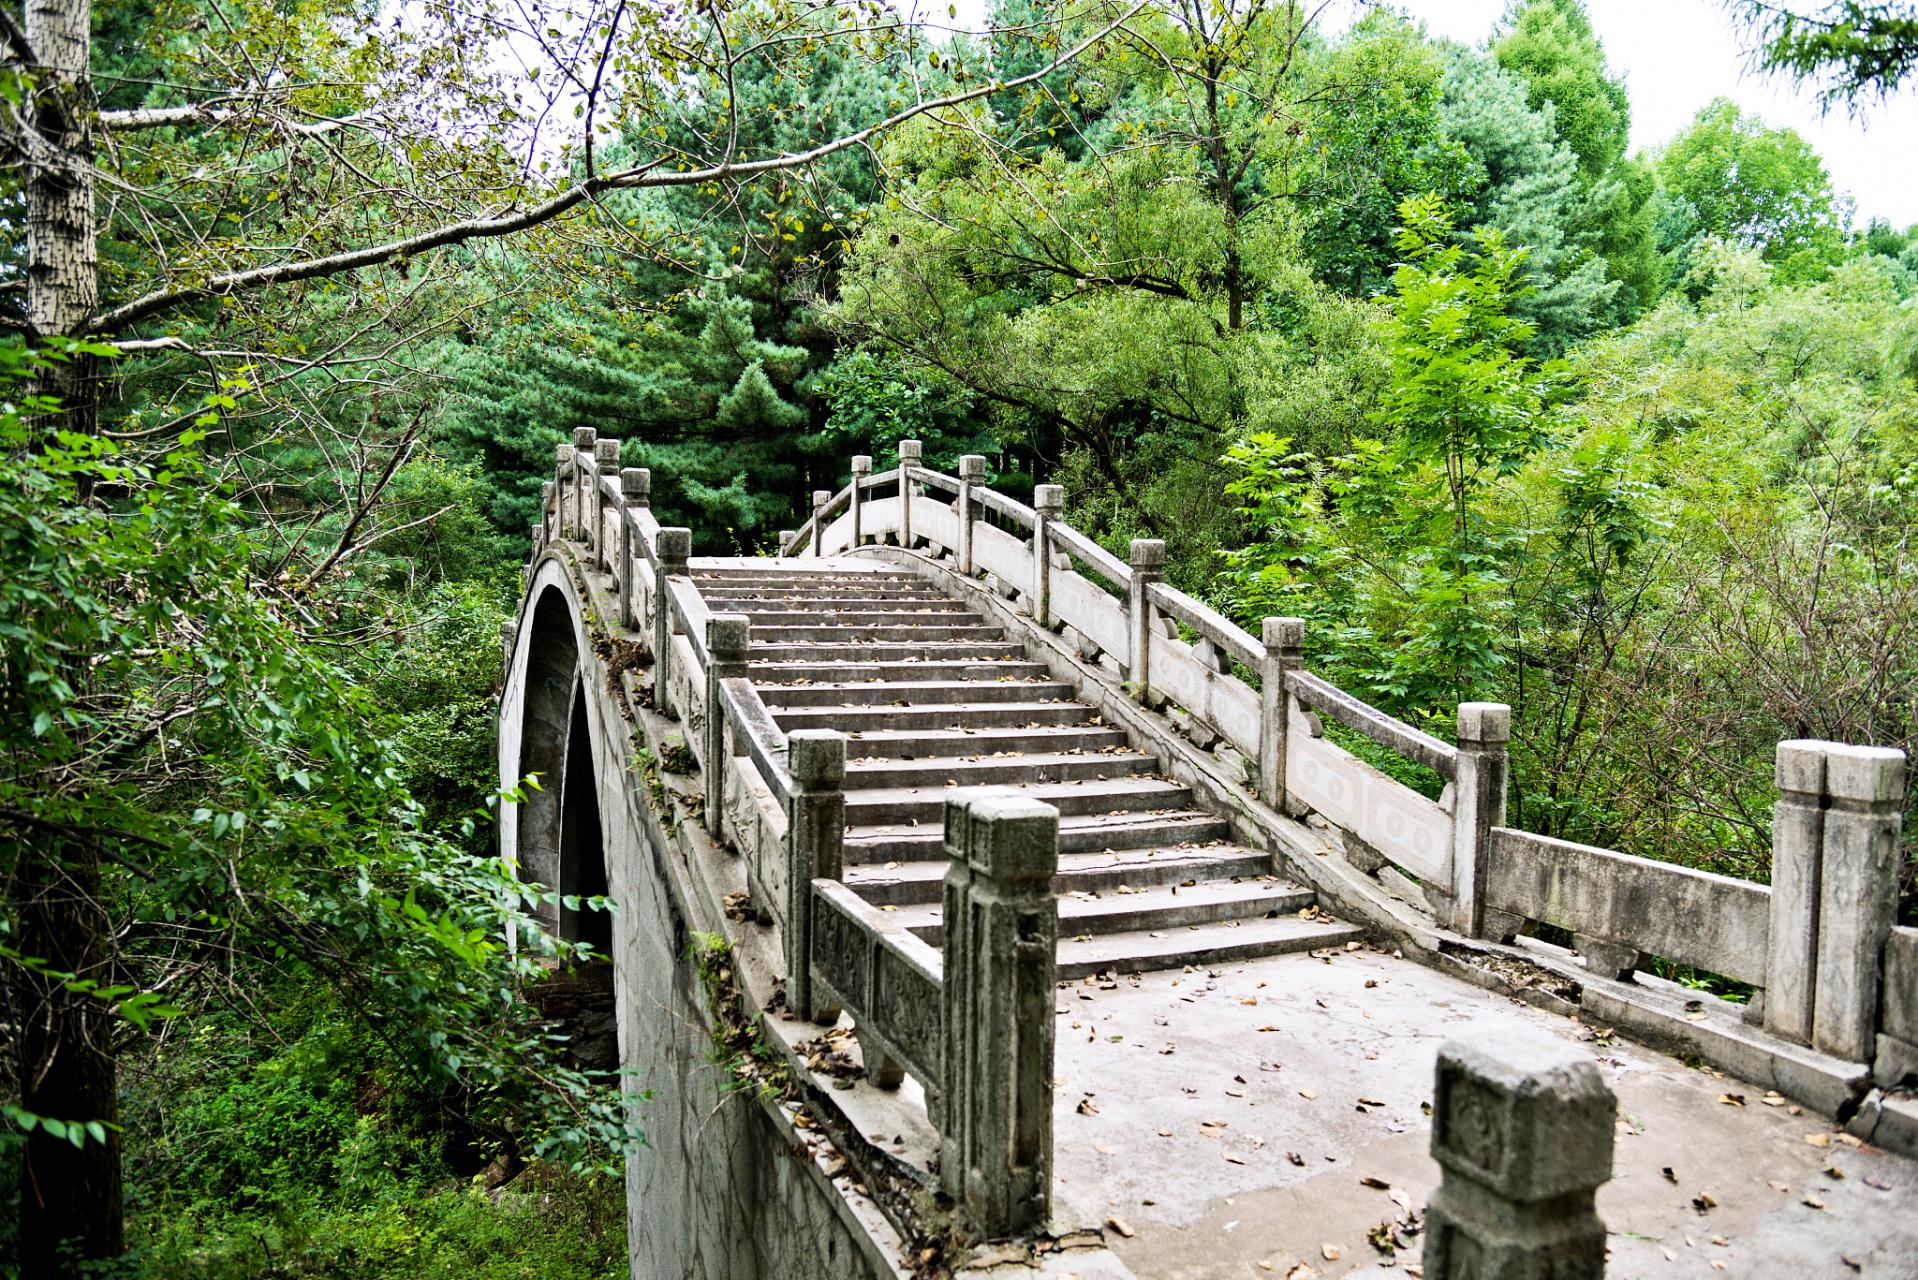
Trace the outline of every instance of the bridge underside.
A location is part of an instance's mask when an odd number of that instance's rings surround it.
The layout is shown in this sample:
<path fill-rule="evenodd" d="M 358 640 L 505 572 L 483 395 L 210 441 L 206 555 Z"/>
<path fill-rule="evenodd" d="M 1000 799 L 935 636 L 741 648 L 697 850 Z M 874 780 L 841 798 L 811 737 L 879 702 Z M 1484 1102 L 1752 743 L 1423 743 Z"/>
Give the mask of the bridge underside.
<path fill-rule="evenodd" d="M 1861 1275 L 1918 1276 L 1918 1170 L 1905 1158 L 1860 1146 L 1833 1121 L 1859 1114 L 1859 1069 L 1759 1035 L 1741 1008 L 1642 974 L 1622 982 L 1545 943 L 1468 940 L 1440 926 L 1444 909 L 1348 828 L 1261 804 L 1248 763 L 1207 726 L 1145 705 L 1100 645 L 1034 622 L 1030 597 L 959 569 L 948 546 L 851 545 L 830 558 L 692 559 L 647 576 L 607 572 L 611 531 L 583 543 L 555 535 L 534 559 L 502 704 L 502 775 L 544 774 L 542 789 L 504 815 L 505 846 L 529 882 L 573 893 L 609 892 L 617 915 L 554 908 L 550 928 L 609 948 L 618 970 L 621 1051 L 652 1146 L 629 1163 L 629 1240 L 635 1277 L 933 1275 L 972 1258 L 1078 1277 L 1415 1274 L 1421 1211 L 1440 1176 L 1430 1151 L 1433 1061 L 1444 1038 L 1521 1024 L 1588 1047 L 1620 1099 L 1616 1170 L 1598 1205 L 1612 1233 L 1612 1275 Z M 821 728 L 847 735 L 840 879 L 882 930 L 937 950 L 943 942 L 941 814 L 947 794 L 990 785 L 1043 800 L 1060 811 L 1049 1222 L 1012 1243 L 954 1251 L 941 1197 L 939 1103 L 893 1041 L 864 1036 L 851 1012 L 817 1025 L 789 1008 L 788 889 L 764 849 L 787 843 L 794 811 L 762 773 L 708 762 L 750 760 L 749 744 L 712 728 L 700 613 L 749 619 L 746 675 L 779 739 Z M 671 577 L 697 597 L 671 626 L 655 627 Z"/>

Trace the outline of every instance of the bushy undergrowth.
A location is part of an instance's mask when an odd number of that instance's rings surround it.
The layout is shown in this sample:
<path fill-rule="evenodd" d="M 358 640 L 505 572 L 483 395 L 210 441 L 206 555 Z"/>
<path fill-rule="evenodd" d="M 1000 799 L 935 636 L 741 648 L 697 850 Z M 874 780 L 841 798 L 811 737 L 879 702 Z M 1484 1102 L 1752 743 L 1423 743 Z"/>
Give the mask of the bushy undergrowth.
<path fill-rule="evenodd" d="M 579 1177 L 556 1165 L 530 1163 L 503 1187 L 488 1190 L 480 1170 L 511 1154 L 514 1136 L 474 1125 L 462 1098 L 417 1087 L 366 1025 L 341 1009 L 324 987 L 295 987 L 256 994 L 266 1018 L 247 1010 L 211 1014 L 171 1028 L 164 1042 L 125 1066 L 122 1103 L 126 1129 L 128 1256 L 96 1274 L 133 1280 L 250 1280 L 268 1277 L 459 1277 L 463 1280 L 598 1280 L 627 1274 L 623 1186 L 618 1177 Z M 15 1161 L 1 1175 L 8 1200 L 20 1193 Z M 0 1262 L 0 1277 L 18 1274 Z"/>

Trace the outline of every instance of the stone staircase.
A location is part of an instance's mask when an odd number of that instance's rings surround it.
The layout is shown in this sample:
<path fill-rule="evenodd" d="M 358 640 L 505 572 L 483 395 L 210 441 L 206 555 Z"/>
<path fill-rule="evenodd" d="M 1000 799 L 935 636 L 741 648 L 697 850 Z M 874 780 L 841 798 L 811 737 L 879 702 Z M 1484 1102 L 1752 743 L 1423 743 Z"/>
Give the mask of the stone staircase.
<path fill-rule="evenodd" d="M 1072 684 L 1055 680 L 998 628 L 914 574 L 882 568 L 840 569 L 806 566 L 698 570 L 693 582 L 714 612 L 741 612 L 752 619 L 751 675 L 780 729 L 832 728 L 849 734 L 845 883 L 930 944 L 941 942 L 942 799 L 949 788 L 995 785 L 1020 789 L 1059 808 L 1060 979 L 1221 963 L 1345 944 L 1358 931 L 1324 914 L 1310 889 L 1273 877 L 1269 855 L 1232 843 L 1227 822 L 1196 807 L 1190 789 L 1159 774 L 1159 760 L 1136 750 L 1122 730 L 1102 722 Z"/>

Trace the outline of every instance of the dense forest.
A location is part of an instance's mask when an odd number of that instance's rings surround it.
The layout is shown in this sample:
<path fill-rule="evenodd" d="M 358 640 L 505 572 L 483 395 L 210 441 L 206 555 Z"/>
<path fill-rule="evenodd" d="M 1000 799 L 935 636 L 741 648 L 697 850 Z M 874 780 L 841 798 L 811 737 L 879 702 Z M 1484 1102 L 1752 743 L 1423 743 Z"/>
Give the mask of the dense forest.
<path fill-rule="evenodd" d="M 1068 520 L 1110 546 L 1164 537 L 1172 581 L 1240 620 L 1302 615 L 1315 671 L 1441 737 L 1465 699 L 1512 704 L 1514 825 L 1749 878 L 1767 878 L 1773 744 L 1790 736 L 1912 747 L 1918 707 L 1918 223 L 1861 222 L 1808 143 L 1721 98 L 1652 148 L 1631 148 L 1632 101 L 1579 0 L 1515 0 L 1478 46 L 1451 43 L 1382 3 L 1341 28 L 1278 0 L 999 1 L 983 35 L 907 25 L 882 3 L 715 6 L 239 6 L 216 0 L 54 0 L 1 16 L 9 157 L 0 186 L 0 435 L 0 967 L 4 967 L 0 1275 L 625 1275 L 621 1160 L 645 1137 L 614 1076 L 585 1069 L 514 996 L 523 981 L 578 948 L 506 948 L 539 934 L 491 839 L 499 650 L 554 446 L 589 425 L 653 473 L 653 506 L 704 554 L 762 553 L 864 454 L 919 438 L 933 467 L 981 452 L 1002 492 L 1062 483 Z M 1918 60 L 1918 14 L 1905 4 L 1842 5 L 1860 20 L 1738 3 L 1760 60 L 1863 112 Z"/>

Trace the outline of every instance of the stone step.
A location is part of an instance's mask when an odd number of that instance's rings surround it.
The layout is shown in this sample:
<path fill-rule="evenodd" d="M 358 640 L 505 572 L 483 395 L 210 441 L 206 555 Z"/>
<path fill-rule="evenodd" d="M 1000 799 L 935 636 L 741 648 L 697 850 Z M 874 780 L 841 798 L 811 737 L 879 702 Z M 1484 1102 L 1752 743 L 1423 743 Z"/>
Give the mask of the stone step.
<path fill-rule="evenodd" d="M 1155 778 L 1130 776 L 1103 780 L 1053 781 L 1013 786 L 1012 790 L 1055 806 L 1062 816 L 1187 810 L 1191 802 L 1190 788 Z M 942 822 L 945 793 L 961 788 L 937 784 L 924 787 L 871 788 L 845 791 L 847 822 L 853 826 L 869 826 L 918 820 L 921 824 Z"/>
<path fill-rule="evenodd" d="M 973 730 L 915 730 L 865 729 L 851 733 L 856 742 L 849 746 L 849 757 L 907 760 L 991 757 L 995 752 L 1041 754 L 1079 751 L 1087 753 L 1130 750 L 1124 732 L 1108 726 L 1043 726 L 1037 729 L 1010 727 L 990 727 Z"/>
<path fill-rule="evenodd" d="M 788 583 L 796 587 L 874 583 L 926 585 L 924 578 L 911 572 L 881 568 L 852 567 L 843 564 L 814 570 L 785 567 L 730 566 L 722 568 L 700 567 L 691 573 L 692 580 L 698 587 L 727 585 Z"/>
<path fill-rule="evenodd" d="M 1020 680 L 995 675 L 989 679 L 948 681 L 920 680 L 813 683 L 806 685 L 761 687 L 762 700 L 774 711 L 787 707 L 854 705 L 887 706 L 928 706 L 966 704 L 1061 701 L 1075 697 L 1076 687 L 1063 682 Z M 997 670 L 989 664 L 981 664 L 981 670 Z"/>
<path fill-rule="evenodd" d="M 900 682 L 919 680 L 946 681 L 985 679 L 989 680 L 1044 678 L 1048 669 L 1041 663 L 989 659 L 978 661 L 915 662 L 792 662 L 766 663 L 755 660 L 751 673 L 754 682 L 763 688 L 802 683 L 847 683 Z"/>
<path fill-rule="evenodd" d="M 1271 873 L 1271 855 L 1237 845 L 1214 849 L 1139 850 L 1062 854 L 1054 881 L 1054 892 L 1110 893 L 1122 885 L 1135 889 L 1198 880 L 1256 879 Z M 845 883 L 873 905 L 899 905 L 939 902 L 947 863 L 942 859 L 929 861 L 849 865 L 845 870 Z"/>
<path fill-rule="evenodd" d="M 1060 818 L 1059 850 L 1061 854 L 1113 850 L 1202 846 L 1213 840 L 1224 840 L 1230 828 L 1223 820 L 1197 810 L 1171 814 L 1071 815 Z M 847 864 L 936 860 L 940 855 L 942 832 L 939 820 L 921 821 L 915 826 L 910 821 L 850 827 L 844 839 L 844 857 Z"/>
<path fill-rule="evenodd" d="M 746 612 L 751 614 L 784 610 L 824 611 L 839 610 L 871 611 L 902 610 L 925 610 L 950 613 L 969 612 L 964 604 L 938 593 L 879 592 L 837 593 L 809 593 L 727 589 L 702 591 L 701 595 L 715 612 Z"/>
<path fill-rule="evenodd" d="M 916 662 L 1028 662 L 1023 646 L 1013 642 L 988 640 L 871 644 L 849 646 L 841 640 L 826 644 L 810 642 L 769 643 L 765 634 L 755 632 L 748 659 L 757 667 L 761 664 L 798 663 L 813 664 L 843 662 L 849 665 Z"/>
<path fill-rule="evenodd" d="M 776 630 L 799 627 L 840 627 L 881 630 L 929 625 L 940 627 L 965 626 L 985 626 L 984 620 L 967 610 L 949 610 L 927 607 L 904 609 L 880 610 L 823 608 L 819 609 L 743 610 L 716 609 L 715 612 L 740 612 L 749 617 L 754 633 L 763 628 Z"/>
<path fill-rule="evenodd" d="M 1127 973 L 1225 964 L 1268 956 L 1341 945 L 1359 939 L 1361 931 L 1343 922 L 1322 923 L 1293 915 L 1267 919 L 1239 920 L 1161 930 L 1144 930 L 1104 935 L 1061 937 L 1057 952 L 1056 980 L 1075 980 L 1106 972 Z M 1214 995 L 1199 997 L 1195 991 L 1195 1003 L 1220 998 Z"/>
<path fill-rule="evenodd" d="M 1296 914 L 1315 903 L 1313 891 L 1278 880 L 1220 881 L 1136 888 L 1134 892 L 1096 895 L 1081 890 L 1058 899 L 1060 942 L 1131 932 L 1167 932 L 1235 920 L 1242 921 Z M 893 921 L 935 947 L 941 945 L 943 932 L 939 905 L 928 903 L 895 907 Z"/>
<path fill-rule="evenodd" d="M 966 641 L 994 641 L 1004 639 L 1003 628 L 975 622 L 968 624 L 907 626 L 903 625 L 867 626 L 803 625 L 753 627 L 753 641 L 771 644 L 807 643 L 836 647 L 843 650 L 863 651 L 874 645 Z"/>
<path fill-rule="evenodd" d="M 985 727 L 1025 728 L 1084 724 L 1094 709 L 1082 703 L 1026 702 L 999 703 L 972 702 L 925 706 L 858 705 L 847 702 L 832 706 L 770 708 L 774 720 L 784 731 L 806 728 L 829 728 L 845 731 L 958 729 L 962 732 Z"/>
<path fill-rule="evenodd" d="M 1060 752 L 1023 753 L 1016 756 L 995 755 L 947 757 L 937 761 L 859 758 L 856 743 L 844 783 L 847 793 L 867 788 L 926 787 L 943 788 L 948 780 L 960 786 L 1009 785 L 1038 782 L 1110 778 L 1156 773 L 1160 765 L 1157 757 L 1130 751 Z"/>

